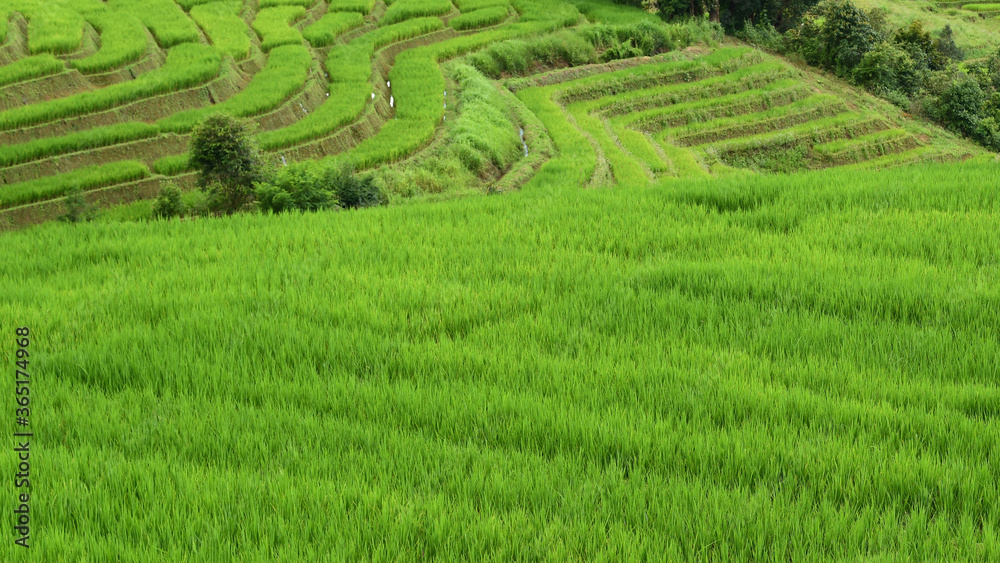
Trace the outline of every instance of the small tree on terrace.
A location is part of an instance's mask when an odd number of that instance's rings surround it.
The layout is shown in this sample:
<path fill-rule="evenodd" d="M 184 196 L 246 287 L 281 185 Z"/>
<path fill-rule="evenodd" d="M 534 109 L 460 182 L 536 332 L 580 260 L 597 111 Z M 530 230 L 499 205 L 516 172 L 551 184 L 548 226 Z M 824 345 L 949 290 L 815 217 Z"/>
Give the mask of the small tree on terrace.
<path fill-rule="evenodd" d="M 264 181 L 264 164 L 258 147 L 252 136 L 250 128 L 243 122 L 225 114 L 216 114 L 207 118 L 196 127 L 192 135 L 190 151 L 190 164 L 198 173 L 198 186 L 209 193 L 209 205 L 213 212 L 231 214 L 243 208 L 251 199 L 255 183 Z"/>

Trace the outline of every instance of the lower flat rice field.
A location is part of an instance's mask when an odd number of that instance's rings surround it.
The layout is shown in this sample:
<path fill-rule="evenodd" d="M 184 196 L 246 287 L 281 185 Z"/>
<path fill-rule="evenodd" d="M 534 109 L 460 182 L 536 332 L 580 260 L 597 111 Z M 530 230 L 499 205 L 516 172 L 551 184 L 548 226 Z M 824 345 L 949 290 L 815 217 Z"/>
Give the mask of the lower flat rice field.
<path fill-rule="evenodd" d="M 3 366 L 14 366 L 14 326 L 31 327 L 33 561 L 399 560 L 537 561 L 546 560 L 995 560 L 1000 556 L 997 473 L 1000 294 L 1000 201 L 994 160 L 976 159 L 963 163 L 912 166 L 876 172 L 836 169 L 780 176 L 675 179 L 649 187 L 586 190 L 548 185 L 504 195 L 331 214 L 241 215 L 222 220 L 44 225 L 4 236 L 0 271 Z M 15 457 L 0 456 L 3 502 L 14 499 Z M 0 544 L 0 560 L 12 561 L 26 553 L 9 538 Z"/>

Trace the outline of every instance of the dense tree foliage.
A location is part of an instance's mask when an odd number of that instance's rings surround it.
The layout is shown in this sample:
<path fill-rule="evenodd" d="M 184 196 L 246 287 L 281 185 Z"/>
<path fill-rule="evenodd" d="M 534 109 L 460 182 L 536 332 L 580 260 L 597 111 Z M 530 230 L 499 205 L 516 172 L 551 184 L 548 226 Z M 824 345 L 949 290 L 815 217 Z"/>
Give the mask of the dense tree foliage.
<path fill-rule="evenodd" d="M 655 13 L 668 20 L 683 17 L 698 17 L 706 15 L 713 21 L 721 23 L 729 32 L 741 30 L 747 21 L 755 25 L 766 22 L 780 30 L 786 30 L 793 26 L 818 0 L 614 0 L 620 4 L 629 5 Z"/>
<path fill-rule="evenodd" d="M 205 119 L 193 132 L 190 145 L 190 166 L 198 172 L 198 186 L 209 193 L 209 206 L 214 212 L 230 214 L 240 210 L 250 202 L 255 184 L 264 180 L 264 167 L 259 148 L 247 124 L 228 115 L 216 114 Z"/>
<path fill-rule="evenodd" d="M 961 68 L 955 63 L 962 61 L 963 53 L 955 44 L 951 28 L 947 26 L 935 36 L 923 28 L 922 22 L 916 21 L 897 29 L 890 29 L 881 10 L 861 10 L 848 0 L 826 0 L 807 13 L 797 25 L 782 36 L 775 30 L 749 25 L 742 36 L 757 45 L 799 56 L 811 65 L 822 67 L 879 95 L 914 113 L 921 114 L 973 139 L 990 149 L 1000 151 L 1000 51 L 986 60 L 970 63 Z"/>
<path fill-rule="evenodd" d="M 255 194 L 260 210 L 278 213 L 292 210 L 305 211 L 315 211 L 325 209 L 371 207 L 385 202 L 382 191 L 371 174 L 357 175 L 349 163 L 338 165 L 325 162 L 305 161 L 282 168 L 269 180 L 258 185 Z"/>

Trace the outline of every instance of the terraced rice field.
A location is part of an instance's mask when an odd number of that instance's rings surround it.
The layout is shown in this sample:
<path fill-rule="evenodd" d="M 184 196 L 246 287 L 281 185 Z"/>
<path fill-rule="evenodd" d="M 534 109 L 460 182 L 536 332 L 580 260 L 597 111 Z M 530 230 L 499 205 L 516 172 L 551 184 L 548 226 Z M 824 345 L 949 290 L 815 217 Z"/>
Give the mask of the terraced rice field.
<path fill-rule="evenodd" d="M 582 179 L 598 185 L 613 181 L 640 185 L 659 177 L 722 174 L 740 170 L 780 172 L 857 164 L 875 159 L 884 164 L 950 157 L 947 149 L 940 150 L 919 140 L 920 128 L 887 106 L 860 109 L 861 99 L 843 95 L 843 89 L 833 89 L 776 59 L 742 48 L 724 48 L 700 57 L 672 56 L 663 61 L 562 82 L 558 72 L 544 78 L 547 86 L 530 86 L 520 80 L 518 96 L 546 121 L 563 158 L 579 158 Z"/>
<path fill-rule="evenodd" d="M 573 4 L 535 0 L 441 0 L 263 2 L 142 0 L 70 0 L 43 4 L 33 0 L 2 0 L 4 42 L 0 48 L 0 168 L 0 225 L 20 226 L 53 218 L 61 209 L 61 197 L 76 175 L 89 177 L 87 199 L 106 206 L 154 196 L 165 180 L 192 186 L 185 156 L 189 132 L 199 120 L 216 111 L 254 120 L 258 139 L 276 163 L 341 155 L 366 169 L 403 160 L 427 149 L 445 125 L 447 83 L 454 85 L 447 62 L 485 47 L 580 25 L 587 21 Z M 587 79 L 573 79 L 574 73 L 545 75 L 546 86 L 528 87 L 533 78 L 517 77 L 496 84 L 515 92 L 545 123 L 541 136 L 555 138 L 560 160 L 583 159 L 581 182 L 648 182 L 666 176 L 717 174 L 739 169 L 762 172 L 853 164 L 877 159 L 886 164 L 921 158 L 952 158 L 956 150 L 924 143 L 919 126 L 881 107 L 871 112 L 871 100 L 857 100 L 815 78 L 745 48 L 727 47 L 716 51 L 676 52 L 611 73 L 597 66 Z M 112 161 L 142 166 L 141 178 L 109 173 Z M 514 188 L 528 177 L 503 181 Z"/>
<path fill-rule="evenodd" d="M 16 357 L 31 375 L 31 486 L 14 484 L 21 463 L 10 449 L 0 457 L 0 494 L 6 507 L 27 487 L 31 495 L 31 548 L 0 542 L 0 561 L 1000 561 L 997 462 L 1000 406 L 1000 157 L 832 79 L 728 40 L 702 20 L 674 25 L 603 0 L 0 0 L 0 231 L 0 301 L 0 360 L 13 388 Z M 309 158 L 354 165 L 397 187 L 392 204 L 371 209 L 146 220 L 136 212 L 169 181 L 193 188 L 187 153 L 194 125 L 215 111 L 254 121 L 257 140 L 275 167 Z M 600 39 L 644 27 L 664 42 L 647 56 L 619 56 Z M 100 221 L 69 224 L 53 221 L 75 188 L 108 214 Z M 476 196 L 442 189 L 454 177 L 472 182 Z M 5 419 L 13 428 L 16 394 L 6 392 Z M 30 327 L 31 346 L 16 342 L 14 326 Z"/>

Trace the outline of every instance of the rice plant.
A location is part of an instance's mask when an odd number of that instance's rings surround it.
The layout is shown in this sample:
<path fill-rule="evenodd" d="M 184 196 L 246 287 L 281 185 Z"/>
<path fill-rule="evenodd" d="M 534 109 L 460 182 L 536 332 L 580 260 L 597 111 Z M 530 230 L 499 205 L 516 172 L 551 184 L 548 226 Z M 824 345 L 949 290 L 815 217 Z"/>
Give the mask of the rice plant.
<path fill-rule="evenodd" d="M 363 111 L 368 100 L 369 88 L 367 83 L 348 83 L 330 83 L 328 91 L 329 96 L 317 109 L 288 126 L 273 130 L 263 132 L 258 135 L 258 141 L 264 150 L 274 150 L 298 144 L 325 136 L 354 121 Z"/>
<path fill-rule="evenodd" d="M 161 47 L 169 48 L 182 43 L 197 42 L 200 38 L 197 26 L 179 6 L 171 0 L 108 0 L 108 6 L 121 13 L 130 14 L 139 19 L 152 33 Z"/>
<path fill-rule="evenodd" d="M 380 25 L 390 25 L 401 21 L 420 17 L 439 16 L 446 14 L 453 10 L 454 8 L 450 0 L 396 0 L 389 5 L 386 12 L 380 21 Z"/>
<path fill-rule="evenodd" d="M 36 139 L 25 143 L 0 146 L 0 167 L 20 164 L 47 157 L 92 149 L 154 137 L 161 131 L 156 125 L 137 122 L 129 122 L 110 126 L 93 128 L 61 136 Z"/>
<path fill-rule="evenodd" d="M 603 158 L 609 162 L 615 183 L 629 185 L 647 185 L 651 179 L 648 171 L 642 163 L 625 150 L 611 137 L 614 133 L 606 122 L 590 114 L 591 109 L 597 104 L 593 102 L 584 102 L 571 105 L 566 109 L 574 118 L 576 125 L 593 139 L 601 149 Z"/>
<path fill-rule="evenodd" d="M 190 170 L 189 159 L 189 154 L 186 154 L 169 156 L 158 159 L 154 162 L 152 168 L 155 173 L 167 176 L 174 176 Z"/>
<path fill-rule="evenodd" d="M 442 29 L 444 25 L 440 18 L 432 17 L 425 17 L 412 19 L 391 25 L 381 27 L 367 34 L 356 40 L 358 44 L 369 44 L 373 51 L 390 44 Z"/>
<path fill-rule="evenodd" d="M 839 98 L 830 94 L 817 94 L 792 101 L 784 97 L 779 97 L 766 109 L 756 112 L 740 113 L 732 116 L 691 123 L 667 130 L 674 141 L 687 145 L 693 145 L 753 134 L 760 134 L 797 125 L 820 118 L 847 112 L 849 108 Z M 733 107 L 733 113 L 746 106 L 738 103 L 746 99 L 738 96 L 733 99 L 739 104 Z"/>
<path fill-rule="evenodd" d="M 328 9 L 332 12 L 342 11 L 355 12 L 365 15 L 369 14 L 373 9 L 375 0 L 329 0 L 328 5 L 329 3 Z"/>
<path fill-rule="evenodd" d="M 66 69 L 64 62 L 51 54 L 46 53 L 25 57 L 5 65 L 0 65 L 0 87 L 19 82 L 58 73 Z"/>
<path fill-rule="evenodd" d="M 23 14 L 28 21 L 28 45 L 30 54 L 36 54 L 46 52 L 57 54 L 63 54 L 70 53 L 80 48 L 83 37 L 84 19 L 80 14 L 66 6 L 49 4 L 33 0 L 21 0 L 12 6 Z"/>
<path fill-rule="evenodd" d="M 360 115 L 369 101 L 370 88 L 369 84 L 372 74 L 371 58 L 375 50 L 391 43 L 443 28 L 443 24 L 439 18 L 419 18 L 380 28 L 358 38 L 349 45 L 335 45 L 330 49 L 325 64 L 330 83 L 326 98 L 316 110 L 286 127 L 260 133 L 257 139 L 264 150 L 276 150 L 325 136 L 350 123 Z"/>
<path fill-rule="evenodd" d="M 0 6 L 0 43 L 4 43 L 7 39 L 8 27 L 8 20 L 13 11 L 13 9 L 7 6 Z"/>
<path fill-rule="evenodd" d="M 299 6 L 307 9 L 310 8 L 318 2 L 324 0 L 259 0 L 259 8 L 264 8 L 282 6 Z"/>
<path fill-rule="evenodd" d="M 622 146 L 638 159 L 655 174 L 675 175 L 677 171 L 676 167 L 666 160 L 666 155 L 657 151 L 654 145 L 655 141 L 643 133 L 620 126 L 613 126 L 614 132 Z"/>
<path fill-rule="evenodd" d="M 197 85 L 206 82 L 218 74 L 221 62 L 218 52 L 208 46 L 196 44 L 181 44 L 171 49 L 164 66 L 141 75 L 132 81 L 115 84 L 98 90 L 88 91 L 62 98 L 58 98 L 0 112 L 0 131 L 104 110 L 140 99 Z"/>
<path fill-rule="evenodd" d="M 258 12 L 252 26 L 261 40 L 261 48 L 266 52 L 279 45 L 298 44 L 302 43 L 302 34 L 291 25 L 305 15 L 305 9 L 301 6 L 283 6 L 263 9 Z"/>
<path fill-rule="evenodd" d="M 1000 12 L 1000 3 L 976 3 L 972 4 L 966 4 L 962 6 L 962 9 L 977 12 L 981 12 L 985 13 L 992 12 Z"/>
<path fill-rule="evenodd" d="M 568 121 L 562 106 L 552 100 L 557 87 L 550 86 L 519 90 L 516 95 L 541 121 L 550 135 L 559 155 L 544 163 L 538 172 L 528 183 L 525 189 L 540 188 L 544 186 L 563 185 L 572 185 L 581 186 L 590 180 L 596 166 L 596 155 L 587 138 Z"/>
<path fill-rule="evenodd" d="M 360 26 L 364 23 L 363 15 L 356 12 L 329 12 L 303 30 L 303 37 L 314 47 L 323 47 L 332 45 L 339 35 Z"/>
<path fill-rule="evenodd" d="M 201 4 L 191 8 L 190 14 L 194 21 L 200 26 L 214 46 L 238 61 L 245 59 L 249 56 L 251 43 L 248 29 L 246 24 L 240 16 L 242 2 L 235 0 L 226 0 L 222 1 Z"/>
<path fill-rule="evenodd" d="M 890 154 L 900 152 L 917 147 L 917 140 L 904 129 L 892 128 L 850 138 L 837 139 L 829 142 L 816 144 L 813 149 L 817 154 L 836 162 L 853 162 L 870 160 Z"/>
<path fill-rule="evenodd" d="M 246 117 L 260 114 L 277 107 L 303 88 L 313 61 L 307 48 L 300 44 L 275 47 L 269 52 L 267 65 L 260 72 L 256 74 L 246 88 L 224 101 L 214 105 L 176 113 L 158 122 L 162 131 L 188 132 L 208 115 L 214 113 L 227 113 L 236 117 Z"/>
<path fill-rule="evenodd" d="M 475 29 L 495 25 L 503 21 L 508 16 L 508 11 L 506 6 L 495 6 L 464 13 L 449 20 L 449 25 L 457 30 L 462 30 Z"/>
<path fill-rule="evenodd" d="M 101 73 L 137 61 L 147 54 L 147 42 L 145 28 L 140 20 L 133 15 L 108 11 L 103 11 L 86 16 L 87 21 L 99 31 L 101 40 L 100 49 L 93 55 L 80 59 L 71 60 L 68 65 L 84 73 Z"/>
<path fill-rule="evenodd" d="M 8 207 L 60 196 L 74 188 L 85 190 L 145 178 L 150 172 L 142 163 L 134 161 L 121 161 L 80 169 L 55 176 L 49 176 L 30 181 L 0 186 L 0 207 Z"/>

